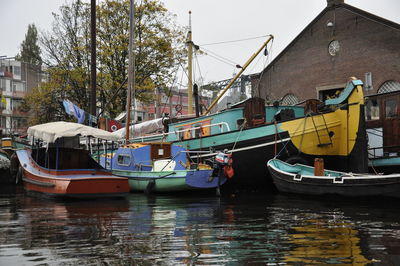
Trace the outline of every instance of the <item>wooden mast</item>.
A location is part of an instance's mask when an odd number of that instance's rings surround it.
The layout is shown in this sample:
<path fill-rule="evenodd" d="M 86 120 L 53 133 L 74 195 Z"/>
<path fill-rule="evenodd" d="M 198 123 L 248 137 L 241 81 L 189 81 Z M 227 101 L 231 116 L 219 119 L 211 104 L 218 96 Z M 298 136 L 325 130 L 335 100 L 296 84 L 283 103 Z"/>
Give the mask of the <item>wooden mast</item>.
<path fill-rule="evenodd" d="M 235 76 L 218 96 L 210 105 L 207 110 L 206 109 L 205 115 L 207 115 L 219 100 L 240 76 L 245 70 L 248 66 L 255 58 L 264 48 L 273 38 L 273 35 L 269 35 L 269 37 L 259 49 L 258 51 L 251 56 L 241 69 Z"/>
<path fill-rule="evenodd" d="M 95 0 L 91 0 L 91 68 L 91 77 L 90 82 L 91 86 L 90 101 L 90 114 L 94 116 L 95 118 L 96 114 L 96 2 Z M 93 126 L 92 124 L 89 126 Z"/>
<path fill-rule="evenodd" d="M 126 115 L 126 132 L 125 139 L 126 143 L 129 143 L 130 133 L 131 112 L 132 92 L 134 92 L 135 88 L 135 75 L 134 71 L 135 65 L 135 60 L 133 51 L 134 41 L 134 30 L 135 26 L 134 21 L 134 12 L 135 14 L 134 0 L 130 0 L 130 13 L 129 22 L 130 20 L 129 29 L 129 48 L 128 53 L 129 57 L 128 74 L 128 85 L 127 92 Z M 134 108 L 132 109 L 135 109 L 135 105 Z"/>
<path fill-rule="evenodd" d="M 189 11 L 189 29 L 187 37 L 188 53 L 188 113 L 189 115 L 193 114 L 193 92 L 192 69 L 192 65 L 193 45 L 192 38 L 191 19 L 191 11 Z"/>

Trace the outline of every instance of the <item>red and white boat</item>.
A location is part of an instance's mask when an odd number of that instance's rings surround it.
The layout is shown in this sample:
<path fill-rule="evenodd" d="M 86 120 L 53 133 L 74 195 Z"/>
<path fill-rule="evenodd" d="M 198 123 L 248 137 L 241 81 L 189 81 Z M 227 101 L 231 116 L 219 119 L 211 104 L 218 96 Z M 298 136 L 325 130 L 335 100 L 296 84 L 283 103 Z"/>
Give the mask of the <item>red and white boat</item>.
<path fill-rule="evenodd" d="M 41 147 L 33 147 L 30 149 L 19 150 L 16 152 L 19 160 L 20 168 L 17 175 L 17 179 L 22 180 L 24 187 L 27 191 L 43 193 L 51 196 L 74 197 L 82 198 L 85 197 L 109 197 L 122 196 L 130 191 L 127 178 L 114 176 L 111 172 L 106 170 L 102 167 L 92 158 L 87 150 L 71 147 L 74 142 L 79 146 L 79 136 L 84 136 L 104 139 L 114 141 L 115 137 L 106 131 L 79 124 L 66 122 L 54 122 L 30 127 L 27 134 L 35 138 L 39 138 L 45 142 L 45 146 Z"/>

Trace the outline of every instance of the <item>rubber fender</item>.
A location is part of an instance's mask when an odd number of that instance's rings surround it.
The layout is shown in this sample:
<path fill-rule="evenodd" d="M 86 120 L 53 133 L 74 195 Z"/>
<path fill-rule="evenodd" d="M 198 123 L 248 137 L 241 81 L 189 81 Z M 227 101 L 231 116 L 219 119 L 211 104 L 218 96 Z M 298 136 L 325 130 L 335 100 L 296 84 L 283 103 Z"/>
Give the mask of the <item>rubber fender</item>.
<path fill-rule="evenodd" d="M 285 160 L 286 163 L 291 164 L 293 165 L 297 163 L 300 164 L 309 165 L 309 162 L 304 158 L 300 156 L 292 156 Z"/>

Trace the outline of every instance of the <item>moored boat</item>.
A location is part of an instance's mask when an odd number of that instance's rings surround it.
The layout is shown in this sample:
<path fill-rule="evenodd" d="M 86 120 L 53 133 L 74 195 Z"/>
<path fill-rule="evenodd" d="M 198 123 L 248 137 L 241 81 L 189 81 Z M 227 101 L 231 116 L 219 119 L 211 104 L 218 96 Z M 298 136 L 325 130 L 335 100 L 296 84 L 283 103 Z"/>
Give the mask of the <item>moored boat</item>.
<path fill-rule="evenodd" d="M 90 197 L 111 197 L 122 196 L 129 192 L 129 186 L 126 178 L 113 176 L 111 172 L 100 166 L 90 155 L 87 150 L 70 147 L 74 143 L 79 143 L 79 136 L 87 136 L 109 140 L 115 140 L 111 133 L 79 124 L 66 122 L 54 122 L 30 127 L 28 130 L 28 134 L 33 137 L 43 140 L 47 146 L 39 147 L 37 146 L 30 149 L 17 150 L 16 152 L 20 165 L 17 176 L 17 180 L 21 179 L 26 190 L 32 192 L 37 192 L 52 196 L 83 198 Z"/>
<path fill-rule="evenodd" d="M 289 164 L 278 159 L 272 159 L 268 161 L 267 166 L 275 185 L 279 191 L 307 195 L 320 195 L 333 194 L 350 197 L 361 196 L 381 196 L 400 197 L 400 174 L 381 175 L 365 174 L 357 174 L 349 172 L 343 172 L 323 169 L 319 174 L 314 167 L 301 164 Z"/>
<path fill-rule="evenodd" d="M 364 117 L 364 103 L 362 81 L 353 78 L 347 84 L 338 98 L 327 100 L 323 103 L 323 107 L 304 114 L 303 106 L 265 106 L 264 100 L 259 98 L 249 99 L 225 111 L 168 125 L 168 132 L 159 136 L 159 138 L 182 146 L 190 151 L 228 150 L 232 155 L 234 163 L 235 178 L 228 182 L 237 187 L 250 186 L 257 186 L 270 183 L 271 179 L 266 178 L 268 171 L 265 165 L 266 161 L 276 156 L 280 159 L 291 162 L 311 163 L 315 157 L 323 157 L 327 166 L 332 169 L 340 165 L 347 171 L 358 172 L 367 171 L 367 159 L 364 155 L 366 144 Z M 210 158 L 216 155 L 215 151 L 199 155 L 203 158 Z M 137 142 L 146 141 L 146 137 L 133 139 Z"/>
<path fill-rule="evenodd" d="M 181 146 L 168 143 L 152 142 L 154 143 L 136 143 L 123 145 L 117 149 L 115 153 L 108 154 L 101 156 L 100 163 L 103 167 L 112 170 L 113 175 L 127 177 L 132 191 L 153 192 L 170 192 L 194 190 L 217 189 L 225 183 L 227 179 L 222 171 L 224 163 L 215 165 L 215 168 L 203 163 L 190 163 L 188 156 L 188 151 Z"/>

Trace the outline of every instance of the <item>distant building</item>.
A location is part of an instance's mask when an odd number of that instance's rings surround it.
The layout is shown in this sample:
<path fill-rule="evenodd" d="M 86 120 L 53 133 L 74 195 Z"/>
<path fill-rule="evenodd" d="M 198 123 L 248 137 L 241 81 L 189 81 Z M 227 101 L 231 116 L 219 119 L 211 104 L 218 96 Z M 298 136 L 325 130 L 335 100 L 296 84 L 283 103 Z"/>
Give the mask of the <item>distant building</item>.
<path fill-rule="evenodd" d="M 147 115 L 147 120 L 161 117 L 163 113 L 168 113 L 172 117 L 180 116 L 188 114 L 188 95 L 186 89 L 182 90 L 176 89 L 178 88 L 173 88 L 171 91 L 166 93 L 158 89 L 155 96 L 155 101 L 143 107 Z M 212 98 L 212 93 L 203 92 L 203 93 L 200 92 L 199 100 L 199 104 L 203 109 L 208 106 L 211 102 Z M 195 102 L 193 98 L 193 114 L 195 114 L 195 108 L 194 104 Z"/>
<path fill-rule="evenodd" d="M 22 100 L 26 95 L 29 92 L 41 82 L 44 76 L 41 71 L 41 67 L 18 61 L 12 59 L 0 58 L 0 93 L 1 97 L 0 106 L 0 130 L 2 135 L 21 134 L 25 134 L 27 129 L 27 125 L 29 114 L 21 111 L 20 107 Z"/>
<path fill-rule="evenodd" d="M 188 115 L 188 99 L 187 90 L 182 90 L 174 88 L 169 92 L 167 93 L 160 89 L 155 89 L 154 101 L 147 103 L 136 101 L 133 107 L 132 105 L 131 120 L 138 123 L 159 118 L 168 113 L 169 117 L 176 117 Z M 204 113 L 206 107 L 211 103 L 213 93 L 202 89 L 201 97 L 200 95 L 199 103 Z M 125 111 L 115 118 L 115 120 L 125 123 Z M 193 114 L 195 114 L 195 102 L 193 98 Z M 135 111 L 132 111 L 134 107 Z"/>
<path fill-rule="evenodd" d="M 212 113 L 223 110 L 228 108 L 232 105 L 248 98 L 251 94 L 251 88 L 252 86 L 249 75 L 241 75 L 238 79 L 234 81 L 234 82 L 229 89 L 221 98 L 218 102 L 210 111 Z M 227 85 L 231 83 L 233 78 L 228 79 L 215 82 L 202 86 L 203 89 L 212 92 L 212 97 L 211 102 L 218 97 L 219 93 L 227 87 Z"/>
<path fill-rule="evenodd" d="M 253 85 L 259 82 L 259 86 L 253 86 L 252 94 L 265 99 L 270 102 L 280 99 L 282 104 L 292 104 L 307 99 L 315 98 L 323 100 L 335 93 L 340 89 L 344 87 L 344 83 L 351 77 L 356 77 L 364 81 L 366 95 L 400 90 L 400 25 L 347 4 L 342 0 L 327 0 L 327 6 L 264 70 L 260 73 L 251 77 Z"/>

